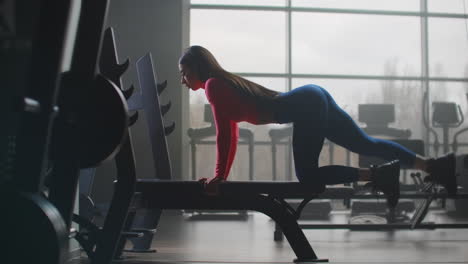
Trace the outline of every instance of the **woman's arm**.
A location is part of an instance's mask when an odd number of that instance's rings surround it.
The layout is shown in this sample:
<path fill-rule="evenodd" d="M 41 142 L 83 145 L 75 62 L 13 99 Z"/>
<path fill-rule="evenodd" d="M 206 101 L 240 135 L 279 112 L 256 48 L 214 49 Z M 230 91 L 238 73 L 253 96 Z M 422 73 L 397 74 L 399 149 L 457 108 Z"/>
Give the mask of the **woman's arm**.
<path fill-rule="evenodd" d="M 217 149 L 216 159 L 215 176 L 216 178 L 227 179 L 236 154 L 238 137 L 238 123 L 232 120 L 233 112 L 234 108 L 231 104 L 231 99 L 232 99 L 228 93 L 230 87 L 227 86 L 226 82 L 218 79 L 210 79 L 207 83 L 205 89 L 208 101 L 210 102 L 216 127 L 216 151 Z"/>
<path fill-rule="evenodd" d="M 236 152 L 237 148 L 238 134 L 238 127 L 236 122 L 228 120 L 220 115 L 215 116 L 216 128 L 216 147 L 217 151 L 216 158 L 215 177 L 220 178 L 226 180 L 229 174 Z"/>
<path fill-rule="evenodd" d="M 239 136 L 239 133 L 238 124 L 235 122 L 234 121 L 232 125 L 231 123 L 231 137 L 229 154 L 228 158 L 228 162 L 227 164 L 225 173 L 226 177 L 228 176 L 234 160 L 237 149 L 237 145 Z"/>

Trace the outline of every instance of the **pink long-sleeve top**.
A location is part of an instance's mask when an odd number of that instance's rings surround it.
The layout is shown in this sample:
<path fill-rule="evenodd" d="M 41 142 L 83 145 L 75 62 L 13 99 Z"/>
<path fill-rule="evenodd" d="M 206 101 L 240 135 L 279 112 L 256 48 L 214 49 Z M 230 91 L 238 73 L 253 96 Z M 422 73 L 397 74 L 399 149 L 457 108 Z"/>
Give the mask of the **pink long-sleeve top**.
<path fill-rule="evenodd" d="M 254 124 L 262 124 L 264 119 L 268 114 L 258 108 L 253 99 L 243 95 L 222 78 L 210 78 L 205 83 L 204 87 L 206 96 L 211 105 L 216 128 L 216 143 L 217 151 L 216 158 L 215 177 L 226 180 L 235 157 L 239 133 L 238 123 L 244 121 Z"/>

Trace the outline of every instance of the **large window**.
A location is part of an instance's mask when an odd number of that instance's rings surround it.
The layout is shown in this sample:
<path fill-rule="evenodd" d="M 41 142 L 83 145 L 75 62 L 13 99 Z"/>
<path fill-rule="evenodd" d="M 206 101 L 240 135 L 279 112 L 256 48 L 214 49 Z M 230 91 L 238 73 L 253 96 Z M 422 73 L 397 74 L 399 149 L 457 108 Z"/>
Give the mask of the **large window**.
<path fill-rule="evenodd" d="M 249 1 L 245 0 L 192 0 L 190 15 L 190 44 L 206 46 L 226 69 L 277 91 L 286 91 L 302 85 L 312 83 L 320 85 L 327 89 L 341 106 L 357 121 L 359 104 L 395 104 L 395 121 L 389 125 L 394 128 L 411 130 L 412 138 L 425 140 L 428 154 L 435 154 L 434 135 L 424 124 L 423 119 L 432 127 L 431 117 L 433 102 L 450 102 L 460 106 L 461 114 L 468 112 L 467 98 L 468 88 L 468 25 L 466 11 L 468 1 L 422 0 L 316 0 L 312 1 L 296 0 Z M 241 123 L 241 128 L 253 131 L 255 143 L 253 154 L 255 162 L 254 180 L 270 179 L 273 172 L 272 160 L 276 154 L 277 164 L 277 179 L 295 179 L 291 171 L 289 141 L 282 142 L 273 154 L 270 134 L 272 130 L 287 129 L 287 126 L 273 125 L 255 126 Z M 320 160 L 321 164 L 343 164 L 356 165 L 356 157 L 327 142 Z M 191 93 L 191 128 L 202 128 L 211 125 L 205 121 L 204 110 L 206 102 L 203 92 Z M 207 157 L 214 156 L 213 137 L 205 140 L 197 149 L 197 167 L 205 170 L 196 173 L 211 173 L 215 162 Z M 249 149 L 245 142 L 241 142 L 230 178 L 248 179 Z M 449 128 L 450 137 L 468 124 L 464 123 L 458 128 Z M 438 135 L 438 141 L 442 143 L 442 129 L 431 127 Z M 457 139 L 468 142 L 468 134 Z"/>
<path fill-rule="evenodd" d="M 286 19 L 284 12 L 258 11 L 220 10 L 200 10 L 194 9 L 191 13 L 191 35 L 190 42 L 193 44 L 199 44 L 208 47 L 216 56 L 223 66 L 230 71 L 241 72 L 285 73 L 286 58 L 285 49 L 286 51 L 285 33 L 286 29 L 284 23 Z M 251 60 L 241 60 L 238 58 L 251 58 Z M 207 27 L 206 23 L 212 24 Z"/>
<path fill-rule="evenodd" d="M 317 13 L 307 12 L 293 12 L 291 28 L 292 32 L 292 72 L 302 74 L 325 74 L 368 75 L 385 75 L 385 65 L 395 59 L 398 64 L 403 65 L 396 74 L 401 75 L 407 75 L 409 70 L 413 75 L 420 75 L 420 32 L 419 19 L 414 17 L 383 16 L 355 14 Z"/>

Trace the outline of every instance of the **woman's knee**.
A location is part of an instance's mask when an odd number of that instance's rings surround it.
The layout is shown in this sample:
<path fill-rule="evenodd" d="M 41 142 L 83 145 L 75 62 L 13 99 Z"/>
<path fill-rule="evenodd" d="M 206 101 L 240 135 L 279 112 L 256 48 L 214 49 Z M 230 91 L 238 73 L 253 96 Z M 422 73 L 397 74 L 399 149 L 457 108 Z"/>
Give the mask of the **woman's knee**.
<path fill-rule="evenodd" d="M 318 163 L 313 162 L 309 161 L 309 162 L 303 160 L 299 160 L 295 159 L 295 168 L 296 176 L 300 182 L 306 181 L 308 182 L 318 178 L 319 172 L 319 170 Z"/>

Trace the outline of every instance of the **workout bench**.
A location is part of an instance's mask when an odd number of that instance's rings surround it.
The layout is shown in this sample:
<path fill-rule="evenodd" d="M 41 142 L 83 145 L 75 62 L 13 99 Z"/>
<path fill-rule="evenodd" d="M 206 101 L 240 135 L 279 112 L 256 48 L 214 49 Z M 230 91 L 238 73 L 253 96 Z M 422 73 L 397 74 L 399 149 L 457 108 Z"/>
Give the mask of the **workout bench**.
<path fill-rule="evenodd" d="M 304 207 L 309 201 L 320 196 L 350 196 L 353 192 L 352 187 L 331 187 L 327 188 L 323 186 L 309 185 L 297 182 L 268 182 L 236 181 L 219 183 L 219 193 L 215 195 L 207 195 L 201 183 L 194 181 L 175 181 L 151 179 L 139 179 L 136 184 L 136 192 L 140 194 L 135 206 L 153 209 L 183 209 L 206 210 L 249 210 L 261 212 L 272 218 L 281 229 L 296 255 L 295 262 L 324 262 L 329 260 L 318 258 L 297 222 Z M 284 199 L 304 199 L 296 210 L 288 204 Z"/>

